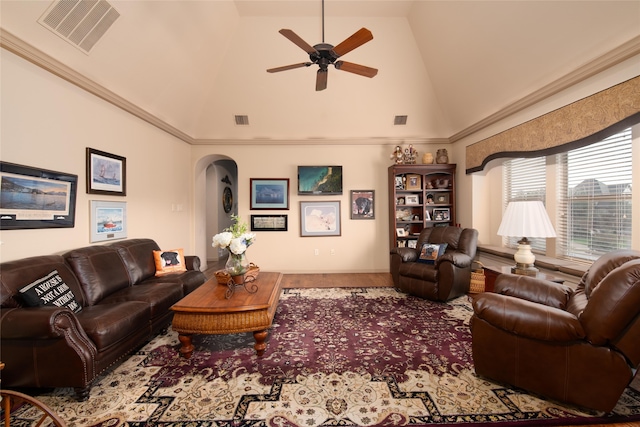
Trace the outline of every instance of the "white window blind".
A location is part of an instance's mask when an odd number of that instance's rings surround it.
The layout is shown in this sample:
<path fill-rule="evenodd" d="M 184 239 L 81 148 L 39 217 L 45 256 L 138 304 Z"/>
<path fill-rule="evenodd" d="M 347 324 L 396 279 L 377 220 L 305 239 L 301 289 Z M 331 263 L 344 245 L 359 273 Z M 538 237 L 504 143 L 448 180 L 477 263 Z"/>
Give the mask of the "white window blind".
<path fill-rule="evenodd" d="M 539 200 L 545 203 L 546 189 L 546 161 L 545 157 L 537 157 L 535 158 L 524 158 L 510 159 L 503 164 L 504 170 L 503 181 L 504 210 L 510 201 Z M 522 237 L 526 237 L 530 238 L 532 250 L 538 252 L 544 253 L 546 249 L 546 239 L 542 238 L 531 238 L 528 236 L 517 236 L 512 237 L 505 237 L 503 243 L 508 247 L 513 248 L 517 248 L 518 242 Z"/>
<path fill-rule="evenodd" d="M 557 233 L 559 253 L 566 258 L 593 261 L 606 252 L 618 249 L 631 247 L 632 136 L 631 128 L 600 142 L 558 155 L 557 164 L 561 166 L 557 174 L 559 196 Z"/>

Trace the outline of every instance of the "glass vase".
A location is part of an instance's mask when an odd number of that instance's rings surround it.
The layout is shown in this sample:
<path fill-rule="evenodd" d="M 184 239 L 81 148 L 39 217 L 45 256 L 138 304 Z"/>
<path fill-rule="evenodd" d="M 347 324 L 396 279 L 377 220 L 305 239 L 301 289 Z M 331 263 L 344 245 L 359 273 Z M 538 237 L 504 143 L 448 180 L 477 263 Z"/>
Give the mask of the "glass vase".
<path fill-rule="evenodd" d="M 246 252 L 241 254 L 234 254 L 230 251 L 229 255 L 225 265 L 225 270 L 232 276 L 237 276 L 242 275 L 246 273 L 249 267 L 249 262 L 246 256 Z"/>

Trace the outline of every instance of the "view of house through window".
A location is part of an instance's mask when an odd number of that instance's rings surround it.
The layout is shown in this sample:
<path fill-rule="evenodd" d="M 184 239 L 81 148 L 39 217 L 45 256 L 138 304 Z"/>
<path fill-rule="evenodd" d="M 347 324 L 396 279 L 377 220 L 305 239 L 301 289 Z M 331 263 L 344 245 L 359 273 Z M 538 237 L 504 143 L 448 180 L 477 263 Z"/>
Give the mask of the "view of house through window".
<path fill-rule="evenodd" d="M 593 261 L 603 254 L 618 249 L 631 248 L 632 196 L 632 130 L 629 128 L 600 142 L 553 156 L 528 159 L 511 159 L 504 163 L 504 206 L 511 200 L 540 200 L 544 202 L 546 197 L 556 197 L 556 212 L 548 211 L 554 221 L 557 235 L 555 252 L 557 257 L 576 260 Z M 535 252 L 546 253 L 545 239 L 535 239 L 532 248 Z M 514 238 L 506 241 L 506 246 L 516 248 L 518 239 Z M 556 194 L 546 194 L 546 187 L 556 188 Z M 547 182 L 553 175 L 557 185 L 548 186 Z M 547 169 L 546 164 L 552 165 Z"/>

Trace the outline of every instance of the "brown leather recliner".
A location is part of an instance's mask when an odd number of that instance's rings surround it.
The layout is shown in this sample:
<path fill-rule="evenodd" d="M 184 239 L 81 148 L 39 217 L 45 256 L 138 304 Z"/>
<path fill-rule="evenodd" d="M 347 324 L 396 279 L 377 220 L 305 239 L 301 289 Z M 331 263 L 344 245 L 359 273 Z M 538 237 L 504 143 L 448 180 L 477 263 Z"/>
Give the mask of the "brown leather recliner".
<path fill-rule="evenodd" d="M 567 286 L 530 277 L 507 274 L 500 275 L 495 281 L 495 293 L 485 293 L 474 296 L 473 304 L 474 314 L 471 319 L 472 349 L 476 373 L 481 376 L 518 387 L 553 399 L 591 409 L 609 412 L 613 409 L 640 364 L 640 251 L 618 250 L 604 255 L 594 262 L 575 290 Z"/>
<path fill-rule="evenodd" d="M 436 301 L 446 301 L 465 294 L 469 291 L 472 264 L 477 249 L 478 231 L 474 229 L 449 226 L 445 227 L 435 227 L 423 229 L 418 238 L 416 248 L 400 247 L 391 249 L 390 269 L 395 287 L 412 295 Z M 418 261 L 421 248 L 426 243 L 440 244 L 447 243 L 446 251 L 432 264 L 426 264 Z"/>

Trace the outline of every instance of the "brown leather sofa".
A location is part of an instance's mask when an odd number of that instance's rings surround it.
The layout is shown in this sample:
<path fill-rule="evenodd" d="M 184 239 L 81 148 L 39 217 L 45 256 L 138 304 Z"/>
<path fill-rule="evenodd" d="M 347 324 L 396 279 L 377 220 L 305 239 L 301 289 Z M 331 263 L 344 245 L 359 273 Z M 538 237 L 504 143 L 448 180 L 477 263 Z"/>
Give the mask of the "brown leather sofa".
<path fill-rule="evenodd" d="M 72 250 L 62 255 L 37 256 L 0 264 L 0 360 L 6 364 L 2 374 L 2 386 L 6 388 L 35 387 L 74 387 L 79 400 L 87 400 L 93 380 L 142 345 L 155 334 L 169 325 L 172 313 L 170 307 L 205 281 L 205 276 L 200 270 L 200 259 L 195 256 L 184 256 L 187 272 L 179 272 L 157 277 L 153 251 L 161 249 L 152 239 L 130 239 L 106 245 L 95 245 Z M 55 271 L 71 290 L 81 308 L 79 312 L 53 306 L 26 307 L 18 291 L 25 286 Z"/>
<path fill-rule="evenodd" d="M 469 291 L 472 263 L 477 250 L 478 231 L 474 229 L 449 226 L 445 227 L 435 227 L 423 229 L 418 238 L 416 248 L 402 247 L 391 249 L 390 269 L 395 287 L 412 295 L 436 301 L 446 301 L 465 294 Z M 432 265 L 418 262 L 420 251 L 425 243 L 441 244 L 446 242 L 447 246 L 445 252 Z"/>
<path fill-rule="evenodd" d="M 596 260 L 582 278 L 577 289 L 531 277 L 503 274 L 496 279 L 495 292 L 475 295 L 473 302 L 474 313 L 471 320 L 472 348 L 476 373 L 481 376 L 518 387 L 553 399 L 591 409 L 609 412 L 613 409 L 640 364 L 640 251 L 621 250 L 606 254 Z"/>

